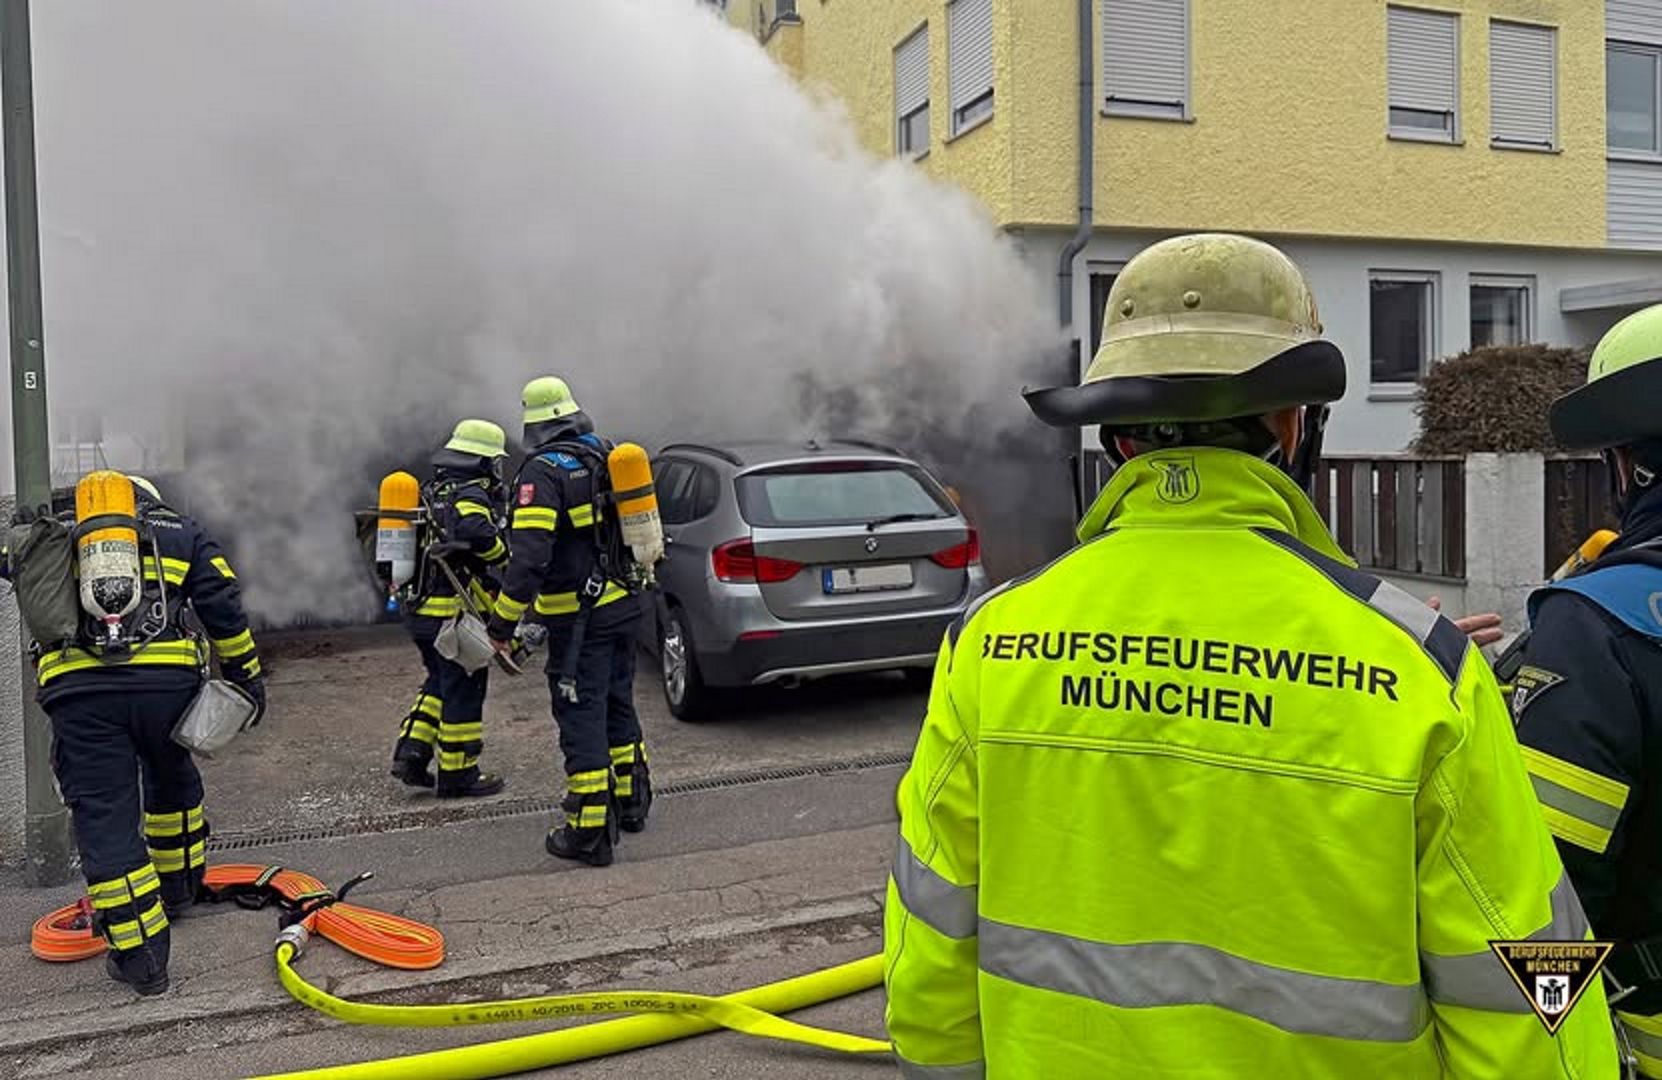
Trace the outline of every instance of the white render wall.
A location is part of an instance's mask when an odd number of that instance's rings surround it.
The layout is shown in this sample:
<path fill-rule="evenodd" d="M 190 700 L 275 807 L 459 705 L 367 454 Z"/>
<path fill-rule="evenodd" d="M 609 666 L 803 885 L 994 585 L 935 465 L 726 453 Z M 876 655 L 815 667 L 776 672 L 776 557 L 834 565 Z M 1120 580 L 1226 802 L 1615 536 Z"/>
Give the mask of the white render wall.
<path fill-rule="evenodd" d="M 1298 262 L 1312 282 L 1327 333 L 1342 349 L 1350 363 L 1350 391 L 1336 406 L 1325 444 L 1330 451 L 1347 453 L 1401 452 L 1418 431 L 1412 397 L 1395 388 L 1375 393 L 1369 386 L 1369 271 L 1436 272 L 1440 277 L 1436 336 L 1439 356 L 1455 355 L 1469 348 L 1469 288 L 1472 275 L 1534 277 L 1533 340 L 1559 346 L 1593 344 L 1625 311 L 1567 314 L 1558 311 L 1560 290 L 1656 276 L 1659 261 L 1657 255 L 1445 244 L 1352 241 L 1265 236 Z M 1084 347 L 1088 347 L 1089 273 L 1115 270 L 1139 250 L 1168 234 L 1099 230 L 1081 258 L 1074 282 L 1075 323 Z M 1048 249 L 1052 267 L 1059 247 Z"/>

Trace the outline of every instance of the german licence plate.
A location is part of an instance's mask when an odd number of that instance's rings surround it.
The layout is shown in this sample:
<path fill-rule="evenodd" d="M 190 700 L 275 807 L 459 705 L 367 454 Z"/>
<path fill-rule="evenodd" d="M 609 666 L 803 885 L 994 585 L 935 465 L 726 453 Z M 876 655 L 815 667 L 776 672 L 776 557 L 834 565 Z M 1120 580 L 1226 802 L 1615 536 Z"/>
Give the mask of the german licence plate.
<path fill-rule="evenodd" d="M 913 584 L 912 566 L 905 564 L 882 565 L 838 568 L 828 568 L 823 571 L 824 592 L 828 594 L 838 594 L 909 589 Z"/>

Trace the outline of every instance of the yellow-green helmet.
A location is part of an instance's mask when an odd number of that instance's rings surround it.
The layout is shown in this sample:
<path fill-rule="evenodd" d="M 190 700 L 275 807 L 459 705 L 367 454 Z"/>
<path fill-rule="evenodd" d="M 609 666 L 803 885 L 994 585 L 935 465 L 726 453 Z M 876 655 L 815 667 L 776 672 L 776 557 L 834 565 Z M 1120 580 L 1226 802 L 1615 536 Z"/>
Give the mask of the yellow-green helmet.
<path fill-rule="evenodd" d="M 1626 317 L 1603 337 L 1591 356 L 1586 384 L 1553 402 L 1549 415 L 1550 428 L 1557 441 L 1573 449 L 1611 448 L 1662 438 L 1662 305 L 1655 305 Z"/>
<path fill-rule="evenodd" d="M 144 477 L 129 473 L 127 478 L 135 487 L 159 504 L 163 501 L 158 489 L 153 482 Z"/>
<path fill-rule="evenodd" d="M 564 379 L 552 376 L 544 376 L 533 380 L 526 385 L 523 391 L 524 422 L 527 426 L 561 419 L 581 411 Z"/>
<path fill-rule="evenodd" d="M 479 419 L 464 419 L 457 424 L 450 439 L 443 449 L 462 456 L 489 459 L 501 458 L 507 456 L 505 429 L 490 421 Z"/>
<path fill-rule="evenodd" d="M 1312 290 L 1297 265 L 1273 245 L 1231 234 L 1193 234 L 1158 242 L 1134 257 L 1119 274 L 1108 299 L 1102 344 L 1081 385 L 1028 391 L 1024 396 L 1039 419 L 1056 427 L 1102 424 L 1110 426 L 1217 421 L 1332 401 L 1344 396 L 1346 364 L 1338 348 L 1324 339 Z"/>

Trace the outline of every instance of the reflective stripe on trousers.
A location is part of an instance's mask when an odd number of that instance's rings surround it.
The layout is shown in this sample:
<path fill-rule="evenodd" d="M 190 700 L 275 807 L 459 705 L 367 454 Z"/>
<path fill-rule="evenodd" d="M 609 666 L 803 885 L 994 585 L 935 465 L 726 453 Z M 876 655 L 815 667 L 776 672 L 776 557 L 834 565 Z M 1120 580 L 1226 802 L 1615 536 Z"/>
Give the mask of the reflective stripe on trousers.
<path fill-rule="evenodd" d="M 1430 1002 L 1498 1012 L 1527 1013 L 1532 1010 L 1498 957 L 1490 950 L 1457 955 L 1420 954 L 1422 982 L 1400 984 L 1300 972 L 1260 963 L 1204 944 L 1174 942 L 1115 944 L 1011 925 L 978 915 L 978 888 L 951 883 L 921 862 L 901 837 L 892 876 L 906 911 L 950 939 L 978 936 L 979 967 L 986 973 L 1017 983 L 1128 1008 L 1206 1004 L 1249 1016 L 1290 1032 L 1369 1041 L 1408 1042 L 1418 1037 L 1430 1022 Z M 1589 927 L 1567 875 L 1562 875 L 1550 894 L 1550 921 L 1528 936 L 1534 940 L 1584 940 Z"/>
<path fill-rule="evenodd" d="M 1619 1011 L 1615 1014 L 1636 1060 L 1639 1075 L 1662 1080 L 1662 1016 L 1643 1016 Z"/>

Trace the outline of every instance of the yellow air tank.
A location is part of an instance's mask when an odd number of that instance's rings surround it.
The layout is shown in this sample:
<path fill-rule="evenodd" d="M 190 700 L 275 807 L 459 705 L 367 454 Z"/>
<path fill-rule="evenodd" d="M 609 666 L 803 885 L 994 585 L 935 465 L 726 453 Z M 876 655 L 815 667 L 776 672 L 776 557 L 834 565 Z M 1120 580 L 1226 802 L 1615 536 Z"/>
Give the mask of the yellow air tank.
<path fill-rule="evenodd" d="M 649 458 L 642 446 L 631 443 L 622 443 L 615 447 L 608 456 L 608 468 L 623 541 L 630 546 L 636 562 L 650 574 L 651 569 L 664 555 L 664 540 Z"/>
<path fill-rule="evenodd" d="M 121 473 L 103 470 L 87 474 L 76 485 L 76 535 L 80 600 L 83 609 L 104 627 L 105 648 L 118 648 L 124 644 L 121 621 L 138 607 L 143 593 L 135 493 L 132 483 Z"/>
<path fill-rule="evenodd" d="M 378 520 L 375 554 L 378 576 L 387 585 L 389 597 L 413 579 L 416 570 L 418 555 L 418 511 L 421 504 L 419 480 L 410 473 L 399 471 L 387 475 L 380 484 L 378 508 L 381 514 Z"/>

